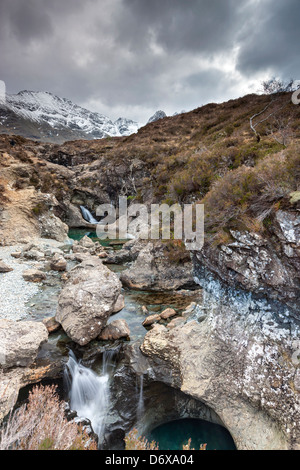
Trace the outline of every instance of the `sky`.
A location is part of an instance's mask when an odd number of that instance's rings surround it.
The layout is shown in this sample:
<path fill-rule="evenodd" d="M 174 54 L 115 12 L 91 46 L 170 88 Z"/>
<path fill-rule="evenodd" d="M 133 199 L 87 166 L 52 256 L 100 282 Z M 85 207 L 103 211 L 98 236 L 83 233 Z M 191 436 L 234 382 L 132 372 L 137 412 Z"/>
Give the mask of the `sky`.
<path fill-rule="evenodd" d="M 272 77 L 300 79 L 299 58 L 300 30 L 299 26 L 300 0 L 0 0 L 0 80 L 5 81 L 7 93 L 16 93 L 22 90 L 48 91 L 89 109 L 104 114 L 112 119 L 122 116 L 144 123 L 160 108 L 168 115 L 184 110 L 188 111 L 210 102 L 221 102 L 259 91 L 262 81 Z"/>

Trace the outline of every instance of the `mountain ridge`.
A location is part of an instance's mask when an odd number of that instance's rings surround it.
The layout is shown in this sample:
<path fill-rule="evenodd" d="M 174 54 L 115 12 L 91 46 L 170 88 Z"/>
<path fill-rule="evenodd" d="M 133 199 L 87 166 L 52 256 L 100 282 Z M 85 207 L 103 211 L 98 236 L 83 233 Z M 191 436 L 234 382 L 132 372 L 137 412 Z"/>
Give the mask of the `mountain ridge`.
<path fill-rule="evenodd" d="M 49 92 L 23 90 L 16 94 L 7 94 L 5 102 L 0 103 L 0 133 L 5 134 L 15 133 L 24 137 L 47 142 L 58 143 L 62 143 L 68 140 L 72 140 L 83 139 L 90 140 L 108 137 L 115 137 L 128 136 L 138 131 L 139 125 L 136 121 L 122 117 L 119 118 L 115 121 L 100 113 L 94 112 L 75 104 L 70 100 L 59 97 Z"/>

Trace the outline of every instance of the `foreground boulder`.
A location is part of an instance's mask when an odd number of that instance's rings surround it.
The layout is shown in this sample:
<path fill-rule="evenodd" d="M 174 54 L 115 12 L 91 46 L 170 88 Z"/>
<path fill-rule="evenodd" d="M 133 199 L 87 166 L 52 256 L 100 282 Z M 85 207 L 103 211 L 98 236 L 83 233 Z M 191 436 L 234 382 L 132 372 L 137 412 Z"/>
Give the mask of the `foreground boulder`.
<path fill-rule="evenodd" d="M 94 339 L 97 338 L 106 325 L 109 316 L 113 313 L 121 292 L 121 284 L 117 276 L 111 271 L 96 257 L 89 257 L 69 272 L 66 284 L 59 297 L 56 319 L 62 326 L 64 330 L 72 340 L 81 345 L 85 345 Z"/>
<path fill-rule="evenodd" d="M 26 367 L 33 363 L 42 344 L 48 340 L 48 333 L 47 329 L 43 323 L 27 321 L 15 322 L 10 320 L 0 319 L 0 366 L 3 369 L 19 366 Z"/>

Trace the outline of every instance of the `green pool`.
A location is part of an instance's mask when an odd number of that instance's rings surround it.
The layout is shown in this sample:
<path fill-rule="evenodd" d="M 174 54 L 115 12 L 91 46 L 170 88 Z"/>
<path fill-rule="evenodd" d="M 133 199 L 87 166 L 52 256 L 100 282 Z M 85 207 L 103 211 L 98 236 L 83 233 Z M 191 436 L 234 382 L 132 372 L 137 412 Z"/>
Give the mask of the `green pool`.
<path fill-rule="evenodd" d="M 98 238 L 97 233 L 92 231 L 88 231 L 87 229 L 70 229 L 68 235 L 71 239 L 79 241 L 86 235 L 94 241 L 98 241 L 100 242 L 102 246 L 106 247 L 110 246 L 114 248 L 115 249 L 121 248 L 124 243 L 129 240 L 112 240 L 108 239 L 102 240 Z"/>
<path fill-rule="evenodd" d="M 191 438 L 191 447 L 198 451 L 201 444 L 207 444 L 207 450 L 236 450 L 234 442 L 229 432 L 222 426 L 202 420 L 196 419 L 179 419 L 181 420 L 172 421 L 159 426 L 152 431 L 148 437 L 149 442 L 153 440 L 157 442 L 160 450 L 179 450 L 188 443 L 188 439 Z"/>

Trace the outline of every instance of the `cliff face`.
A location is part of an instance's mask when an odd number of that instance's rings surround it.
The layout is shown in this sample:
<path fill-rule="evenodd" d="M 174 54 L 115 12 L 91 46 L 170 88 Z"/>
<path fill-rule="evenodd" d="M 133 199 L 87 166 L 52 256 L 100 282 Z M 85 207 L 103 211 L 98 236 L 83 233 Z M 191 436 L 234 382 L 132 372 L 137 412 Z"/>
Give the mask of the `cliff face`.
<path fill-rule="evenodd" d="M 250 294 L 234 291 L 225 291 L 208 274 L 203 304 L 198 306 L 198 312 L 188 319 L 185 324 L 169 330 L 164 326 L 156 325 L 146 336 L 141 346 L 141 351 L 148 359 L 147 373 L 154 380 L 162 381 L 207 405 L 217 414 L 223 424 L 230 432 L 238 449 L 300 449 L 299 421 L 300 387 L 299 360 L 299 326 L 291 319 L 287 310 L 278 304 L 271 305 L 262 300 L 256 302 Z"/>
<path fill-rule="evenodd" d="M 225 283 L 233 287 L 240 287 L 255 294 L 267 296 L 272 299 L 277 299 L 284 302 L 292 308 L 296 316 L 299 309 L 300 293 L 300 212 L 280 210 L 276 212 L 271 237 L 263 236 L 259 233 L 231 230 L 232 242 L 218 246 L 207 243 L 201 252 L 195 253 L 194 260 L 196 269 L 207 268 Z"/>

